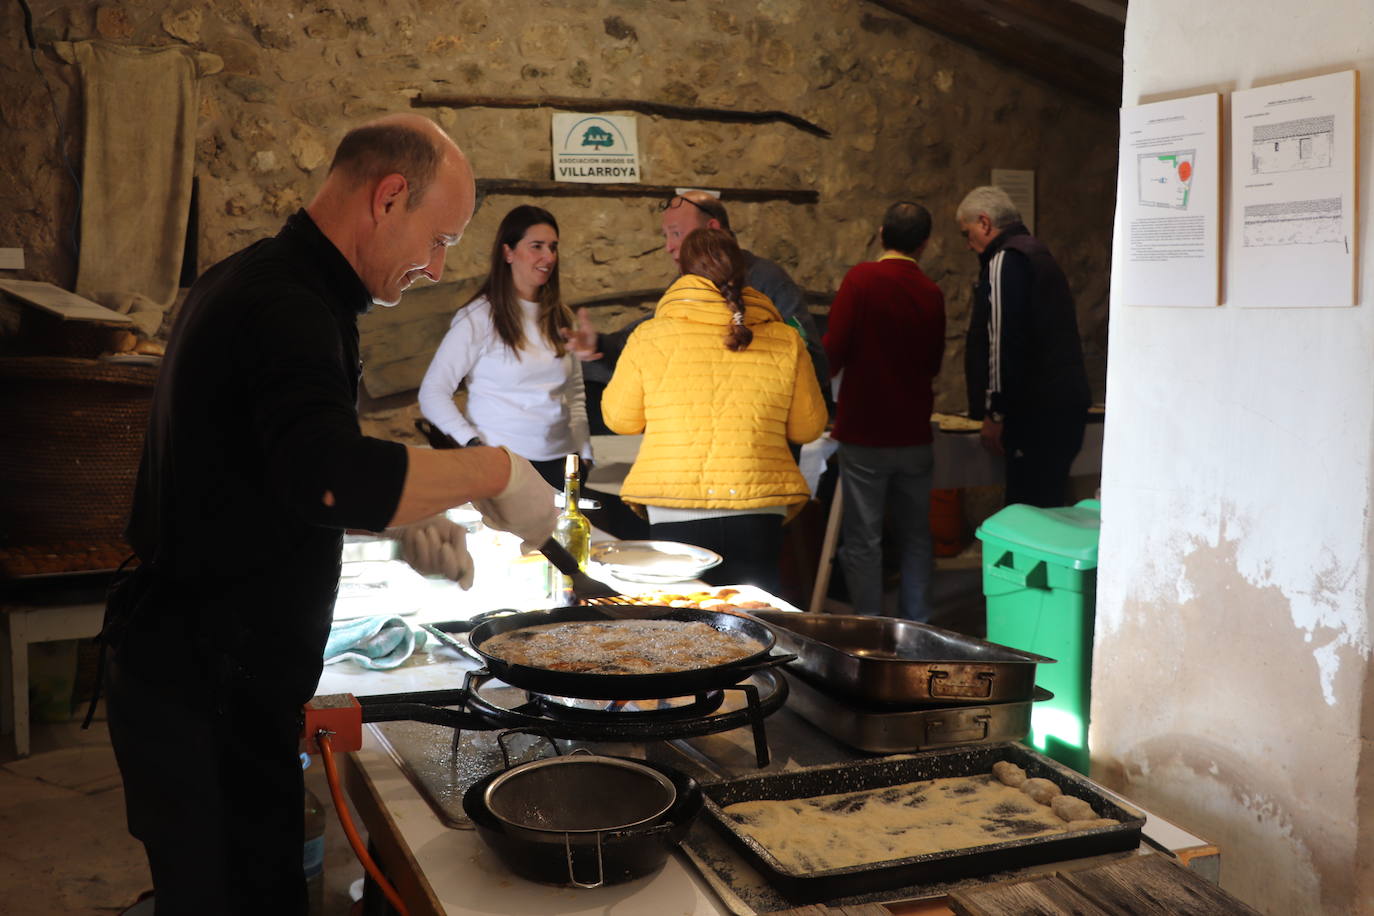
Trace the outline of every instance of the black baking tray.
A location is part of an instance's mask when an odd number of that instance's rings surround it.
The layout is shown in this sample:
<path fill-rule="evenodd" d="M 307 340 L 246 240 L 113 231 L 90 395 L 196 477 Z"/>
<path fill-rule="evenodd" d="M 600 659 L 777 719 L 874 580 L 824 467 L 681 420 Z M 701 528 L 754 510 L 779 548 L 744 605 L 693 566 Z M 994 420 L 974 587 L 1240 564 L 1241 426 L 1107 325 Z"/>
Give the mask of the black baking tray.
<path fill-rule="evenodd" d="M 702 818 L 716 829 L 789 901 L 811 903 L 927 883 L 956 880 L 1010 869 L 1135 849 L 1139 844 L 1145 818 L 1139 811 L 1120 804 L 1078 773 L 1019 743 L 1006 743 L 947 749 L 719 781 L 704 786 L 705 806 Z M 1086 800 L 1099 817 L 1116 819 L 1119 823 L 1070 833 L 1027 838 L 836 869 L 801 873 L 790 871 L 757 842 L 741 832 L 723 809 L 738 802 L 802 798 L 872 789 L 929 779 L 989 773 L 994 762 L 1008 759 L 1025 769 L 1029 777 L 1044 777 L 1057 783 L 1062 793 Z"/>

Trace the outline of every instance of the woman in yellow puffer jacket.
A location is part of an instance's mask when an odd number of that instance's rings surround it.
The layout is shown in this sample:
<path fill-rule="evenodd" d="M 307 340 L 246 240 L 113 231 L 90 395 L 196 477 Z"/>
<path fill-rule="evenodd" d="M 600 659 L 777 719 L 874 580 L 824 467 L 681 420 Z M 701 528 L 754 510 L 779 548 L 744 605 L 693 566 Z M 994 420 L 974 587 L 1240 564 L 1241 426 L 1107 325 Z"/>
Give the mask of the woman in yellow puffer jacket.
<path fill-rule="evenodd" d="M 602 412 L 608 427 L 620 434 L 644 433 L 644 442 L 620 492 L 624 502 L 646 507 L 653 538 L 694 544 L 720 553 L 725 561 L 702 577 L 714 585 L 750 583 L 775 593 L 778 588 L 781 526 L 790 509 L 798 510 L 811 495 L 787 444 L 810 442 L 823 432 L 828 415 L 802 337 L 785 322 L 768 298 L 744 285 L 745 261 L 732 235 L 719 229 L 698 229 L 683 241 L 679 255 L 683 274 L 663 295 L 652 318 L 632 334 L 603 397 Z"/>

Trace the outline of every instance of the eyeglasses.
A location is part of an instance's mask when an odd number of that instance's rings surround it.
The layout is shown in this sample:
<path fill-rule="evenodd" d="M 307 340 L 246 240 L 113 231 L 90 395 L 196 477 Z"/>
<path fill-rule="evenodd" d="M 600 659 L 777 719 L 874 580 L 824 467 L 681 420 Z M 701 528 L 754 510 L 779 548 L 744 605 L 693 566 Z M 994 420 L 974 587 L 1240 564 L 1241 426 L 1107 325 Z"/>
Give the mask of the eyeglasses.
<path fill-rule="evenodd" d="M 665 211 L 671 209 L 677 209 L 684 203 L 690 204 L 712 219 L 719 219 L 719 215 L 704 205 L 680 195 L 676 195 L 659 204 L 659 211 Z"/>

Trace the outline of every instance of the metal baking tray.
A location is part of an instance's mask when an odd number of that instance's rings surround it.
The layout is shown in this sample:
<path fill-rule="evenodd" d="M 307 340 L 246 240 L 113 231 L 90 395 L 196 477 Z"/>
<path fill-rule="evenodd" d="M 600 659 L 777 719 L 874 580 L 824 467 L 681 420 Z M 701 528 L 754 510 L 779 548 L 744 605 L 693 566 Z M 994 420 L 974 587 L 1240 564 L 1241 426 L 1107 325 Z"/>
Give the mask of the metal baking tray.
<path fill-rule="evenodd" d="M 784 670 L 790 685 L 788 707 L 817 728 L 846 745 L 867 753 L 890 754 L 972 744 L 1018 741 L 1030 732 L 1032 703 L 1051 699 L 1053 694 L 1042 688 L 1035 688 L 1033 700 L 986 704 L 978 706 L 953 706 L 891 711 L 871 710 L 830 694 L 795 672 Z"/>
<path fill-rule="evenodd" d="M 759 611 L 751 613 L 774 628 L 779 648 L 798 657 L 791 665 L 835 693 L 862 703 L 898 708 L 1031 701 L 1034 694 L 1036 665 L 1056 660 L 924 624 L 888 617 Z"/>
<path fill-rule="evenodd" d="M 706 801 L 703 819 L 714 827 L 786 898 L 797 903 L 812 903 L 920 884 L 961 879 L 1016 868 L 1135 849 L 1139 844 L 1144 815 L 1106 795 L 1085 777 L 1017 742 L 938 750 L 726 780 L 703 786 Z M 1031 776 L 1053 780 L 1063 793 L 1088 801 L 1099 817 L 1114 818 L 1120 823 L 1063 834 L 1023 838 L 842 868 L 801 872 L 789 869 L 754 839 L 742 833 L 724 808 L 738 802 L 803 798 L 880 788 L 929 779 L 990 773 L 992 765 L 1001 759 L 1017 763 Z"/>

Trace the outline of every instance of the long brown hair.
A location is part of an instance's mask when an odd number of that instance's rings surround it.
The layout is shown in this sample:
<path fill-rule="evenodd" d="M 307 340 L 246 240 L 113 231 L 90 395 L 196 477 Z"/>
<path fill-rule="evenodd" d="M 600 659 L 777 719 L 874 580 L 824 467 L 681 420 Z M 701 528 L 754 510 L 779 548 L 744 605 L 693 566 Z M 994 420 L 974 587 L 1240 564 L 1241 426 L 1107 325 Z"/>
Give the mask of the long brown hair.
<path fill-rule="evenodd" d="M 725 339 L 725 347 L 733 352 L 746 349 L 753 340 L 753 331 L 745 325 L 745 307 L 742 297 L 747 267 L 744 257 L 734 237 L 721 229 L 706 228 L 694 230 L 684 239 L 679 250 L 679 262 L 683 273 L 700 276 L 712 282 L 722 294 L 733 312 L 729 331 Z"/>
<path fill-rule="evenodd" d="M 531 227 L 548 224 L 559 235 L 558 223 L 550 211 L 531 205 L 520 205 L 508 212 L 499 225 L 491 250 L 489 273 L 482 285 L 467 303 L 486 296 L 490 303 L 494 327 L 499 337 L 518 358 L 526 343 L 522 315 L 510 265 L 505 258 L 505 245 L 514 249 Z M 540 307 L 535 324 L 560 358 L 567 350 L 559 330 L 572 328 L 573 313 L 561 300 L 559 276 L 559 261 L 555 261 L 548 280 L 539 288 L 537 301 Z"/>

